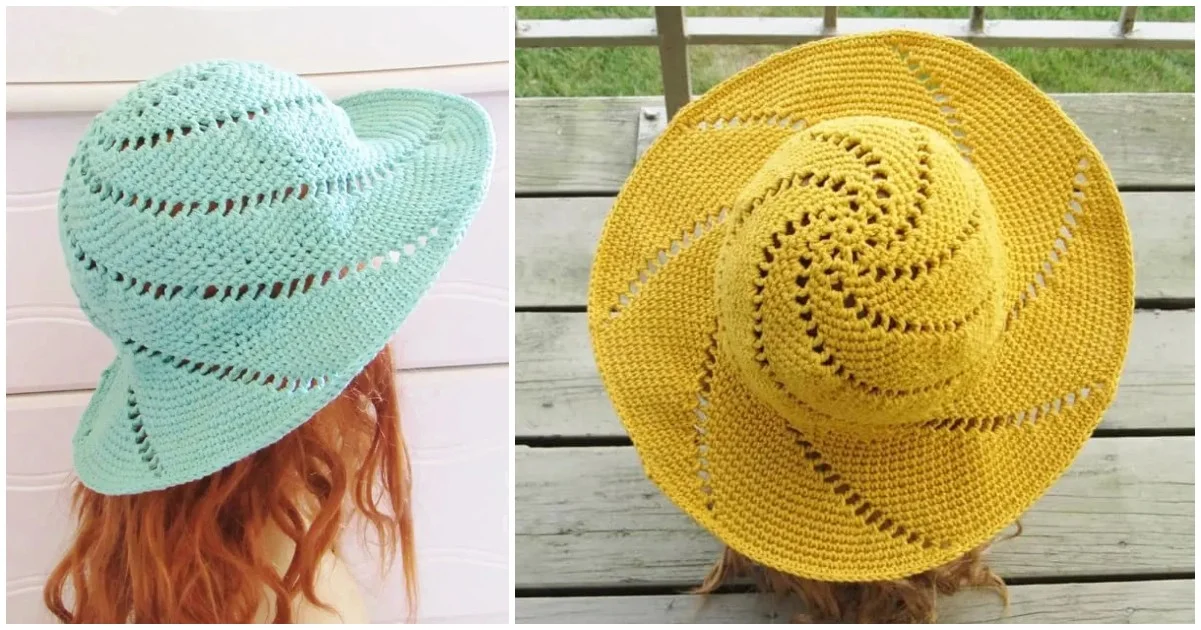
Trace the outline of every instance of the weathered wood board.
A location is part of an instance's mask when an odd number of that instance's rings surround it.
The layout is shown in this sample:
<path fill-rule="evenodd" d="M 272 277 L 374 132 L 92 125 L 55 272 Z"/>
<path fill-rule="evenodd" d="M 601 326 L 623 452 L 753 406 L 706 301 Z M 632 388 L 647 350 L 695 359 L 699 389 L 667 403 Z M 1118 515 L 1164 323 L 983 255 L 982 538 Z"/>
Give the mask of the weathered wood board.
<path fill-rule="evenodd" d="M 663 107 L 663 97 L 608 97 L 600 98 L 527 98 L 516 101 L 515 116 L 517 132 L 515 184 L 518 195 L 590 194 L 610 195 L 616 192 L 634 165 L 641 107 Z M 1101 151 L 1120 188 L 1189 188 L 1195 183 L 1194 160 L 1195 126 L 1194 94 L 1125 93 L 1121 94 L 1069 94 L 1051 95 Z"/>
<path fill-rule="evenodd" d="M 516 307 L 564 307 L 586 305 L 589 272 L 604 222 L 613 202 L 612 197 L 588 197 L 584 198 L 533 198 L 516 200 L 515 243 L 517 255 L 515 265 Z M 1128 217 L 1134 246 L 1136 279 L 1137 298 L 1190 298 L 1194 296 L 1195 224 L 1195 194 L 1191 192 L 1124 193 L 1122 197 Z"/>
<path fill-rule="evenodd" d="M 626 435 L 607 398 L 596 371 L 584 313 L 516 313 L 516 436 L 614 436 Z M 1195 421 L 1194 414 L 1195 361 L 1194 357 L 1195 313 L 1190 311 L 1136 311 L 1129 349 L 1117 396 L 1099 428 L 1104 429 L 1142 430 L 1193 429 Z"/>
<path fill-rule="evenodd" d="M 644 476 L 634 447 L 534 448 L 519 446 L 516 453 L 516 580 L 518 588 L 577 587 L 611 585 L 696 585 L 720 551 L 717 541 L 679 510 Z M 1109 576 L 1191 574 L 1194 568 L 1194 441 L 1193 437 L 1095 438 L 1087 443 L 1073 466 L 1022 518 L 1023 535 L 994 545 L 990 564 L 1005 578 L 1066 578 L 1078 576 Z"/>
<path fill-rule="evenodd" d="M 994 593 L 982 591 L 969 591 L 938 600 L 938 622 L 943 623 L 1192 623 L 1195 617 L 1193 602 L 1195 584 L 1191 579 L 1125 582 L 1021 585 L 1009 587 L 1010 605 L 1007 613 Z M 519 598 L 516 602 L 516 622 L 524 623 L 786 623 L 794 609 L 773 604 L 769 597 L 748 593 L 711 595 L 707 598 L 691 595 Z"/>

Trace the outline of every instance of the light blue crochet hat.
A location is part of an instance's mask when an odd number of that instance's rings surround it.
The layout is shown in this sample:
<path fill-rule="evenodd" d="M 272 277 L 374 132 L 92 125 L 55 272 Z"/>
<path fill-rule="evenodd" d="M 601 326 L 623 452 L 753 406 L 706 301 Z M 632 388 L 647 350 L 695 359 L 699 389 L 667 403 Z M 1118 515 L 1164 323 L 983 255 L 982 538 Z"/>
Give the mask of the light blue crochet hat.
<path fill-rule="evenodd" d="M 384 346 L 438 274 L 483 200 L 493 160 L 493 135 L 485 112 L 471 100 L 442 93 L 402 89 L 373 91 L 333 102 L 299 77 L 260 64 L 218 61 L 186 66 L 143 83 L 95 119 L 71 159 L 60 197 L 59 228 L 74 291 L 91 322 L 113 340 L 119 355 L 104 372 L 74 438 L 74 463 L 82 483 L 103 494 L 129 494 L 165 488 L 205 477 L 279 440 L 329 403 Z"/>

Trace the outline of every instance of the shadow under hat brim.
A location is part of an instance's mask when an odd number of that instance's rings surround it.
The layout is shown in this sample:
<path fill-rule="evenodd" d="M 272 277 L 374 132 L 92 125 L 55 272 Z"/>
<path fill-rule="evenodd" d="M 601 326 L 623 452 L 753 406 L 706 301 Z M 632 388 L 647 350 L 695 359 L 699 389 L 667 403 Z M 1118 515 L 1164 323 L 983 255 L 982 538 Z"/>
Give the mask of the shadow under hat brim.
<path fill-rule="evenodd" d="M 493 163 L 494 139 L 487 113 L 470 99 L 426 90 L 384 90 L 352 96 L 339 101 L 368 154 L 386 157 L 398 165 L 392 175 L 354 193 L 340 208 L 355 215 L 356 245 L 362 257 L 345 263 L 368 262 L 344 277 L 304 292 L 239 304 L 238 318 L 261 323 L 272 332 L 252 342 L 258 350 L 306 345 L 314 358 L 309 366 L 275 371 L 271 366 L 249 365 L 228 356 L 188 356 L 188 366 L 178 367 L 184 353 L 170 349 L 118 344 L 118 356 L 101 377 L 73 440 L 76 471 L 83 484 L 102 494 L 119 495 L 153 491 L 201 479 L 281 439 L 337 397 L 362 368 L 381 351 L 444 266 L 484 200 Z M 128 290 L 119 300 L 151 300 L 151 296 Z M 179 326 L 204 326 L 205 314 L 198 311 L 193 322 L 180 321 Z M 119 318 L 110 316 L 105 323 L 120 329 Z M 383 253 L 378 269 L 369 263 Z M 278 372 L 271 383 L 263 383 L 272 372 Z M 285 375 L 291 385 L 280 390 Z M 203 362 L 205 369 L 190 369 Z"/>
<path fill-rule="evenodd" d="M 1036 501 L 1068 467 L 1112 400 L 1128 342 L 1133 310 L 1133 265 L 1129 233 L 1116 188 L 1096 149 L 1054 102 L 1006 65 L 970 45 L 922 34 L 896 31 L 828 40 L 780 53 L 728 80 L 680 111 L 629 177 L 604 228 L 592 272 L 588 306 L 590 330 L 601 378 L 652 479 L 669 498 L 730 547 L 758 562 L 791 574 L 819 580 L 857 582 L 900 578 L 939 566 L 990 540 Z M 944 135 L 970 158 L 993 197 L 1008 256 L 1005 301 L 1012 321 L 977 384 L 924 423 L 889 429 L 854 430 L 814 411 L 789 421 L 753 395 L 716 339 L 718 316 L 712 279 L 733 203 L 743 186 L 786 138 L 822 121 L 865 114 L 915 121 Z"/>

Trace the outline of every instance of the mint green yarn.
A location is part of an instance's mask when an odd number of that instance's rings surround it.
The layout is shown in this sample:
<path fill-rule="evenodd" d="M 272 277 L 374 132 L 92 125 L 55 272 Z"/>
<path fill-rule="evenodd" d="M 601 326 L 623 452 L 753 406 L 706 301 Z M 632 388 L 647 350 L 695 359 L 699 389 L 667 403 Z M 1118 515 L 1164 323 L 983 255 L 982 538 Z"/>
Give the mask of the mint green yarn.
<path fill-rule="evenodd" d="M 486 113 L 469 99 L 431 91 L 399 89 L 363 93 L 333 102 L 299 77 L 259 64 L 218 61 L 189 65 L 143 83 L 95 119 L 71 159 L 60 196 L 59 229 L 73 288 L 89 320 L 112 340 L 119 354 L 103 374 L 73 440 L 75 469 L 84 485 L 103 494 L 129 494 L 166 488 L 205 477 L 277 441 L 330 402 L 383 347 L 439 273 L 482 202 L 493 161 L 493 136 Z"/>

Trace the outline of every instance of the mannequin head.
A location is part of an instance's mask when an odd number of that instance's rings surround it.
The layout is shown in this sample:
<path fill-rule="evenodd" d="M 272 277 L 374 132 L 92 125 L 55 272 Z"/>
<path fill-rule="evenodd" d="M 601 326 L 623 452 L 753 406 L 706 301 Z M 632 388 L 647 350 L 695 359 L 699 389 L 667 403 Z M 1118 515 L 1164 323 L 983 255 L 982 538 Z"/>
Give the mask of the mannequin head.
<path fill-rule="evenodd" d="M 301 598 L 330 611 L 329 602 L 319 601 L 315 587 L 321 560 L 332 552 L 349 518 L 356 512 L 380 540 L 382 566 L 386 570 L 399 550 L 404 572 L 408 610 L 412 611 L 416 592 L 410 492 L 410 466 L 401 432 L 392 358 L 387 347 L 359 373 L 338 397 L 283 439 L 207 477 L 159 491 L 119 496 L 101 495 L 76 482 L 73 505 L 79 522 L 74 541 L 50 576 L 44 592 L 45 604 L 60 621 L 92 623 L 153 622 L 251 622 L 265 601 L 273 602 L 275 624 L 293 621 L 293 606 L 281 604 Z M 296 546 L 289 565 L 277 567 L 263 539 L 270 532 L 279 532 Z"/>

